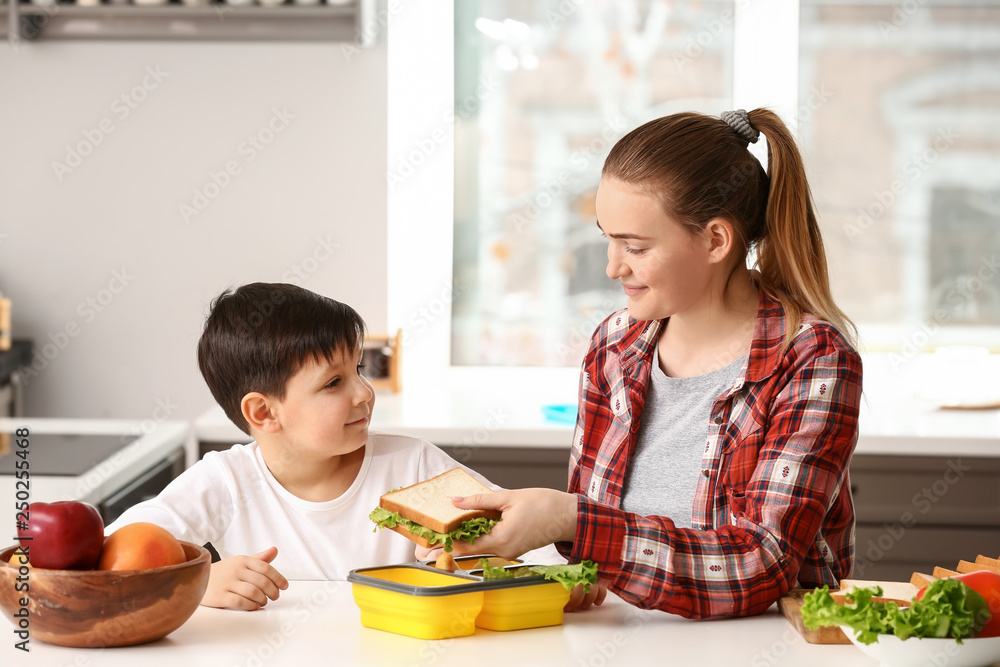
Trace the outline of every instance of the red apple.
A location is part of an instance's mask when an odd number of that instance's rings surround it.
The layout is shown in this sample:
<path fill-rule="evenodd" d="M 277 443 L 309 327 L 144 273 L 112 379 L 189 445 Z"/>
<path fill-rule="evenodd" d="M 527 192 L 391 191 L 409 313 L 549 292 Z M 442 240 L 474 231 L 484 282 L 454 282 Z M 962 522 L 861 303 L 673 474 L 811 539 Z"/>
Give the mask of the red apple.
<path fill-rule="evenodd" d="M 52 503 L 34 502 L 29 505 L 27 525 L 18 523 L 18 537 L 21 547 L 27 551 L 31 566 L 46 569 L 68 569 L 77 570 L 94 569 L 99 559 L 104 539 L 104 523 L 99 513 L 92 505 L 77 501 L 61 501 Z"/>

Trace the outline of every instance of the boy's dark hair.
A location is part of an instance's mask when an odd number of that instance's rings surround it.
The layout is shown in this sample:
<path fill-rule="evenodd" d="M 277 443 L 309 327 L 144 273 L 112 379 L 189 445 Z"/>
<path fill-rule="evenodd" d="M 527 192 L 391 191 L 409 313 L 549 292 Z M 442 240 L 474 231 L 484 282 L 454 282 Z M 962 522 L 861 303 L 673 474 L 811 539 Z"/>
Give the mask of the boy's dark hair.
<path fill-rule="evenodd" d="M 309 357 L 330 360 L 339 352 L 356 351 L 363 344 L 366 323 L 354 309 L 347 305 L 291 284 L 252 283 L 220 294 L 212 303 L 198 347 L 199 367 L 214 397 L 234 424 L 249 435 L 249 425 L 241 412 L 241 401 L 247 393 L 258 392 L 280 400 L 284 398 L 287 382 Z"/>

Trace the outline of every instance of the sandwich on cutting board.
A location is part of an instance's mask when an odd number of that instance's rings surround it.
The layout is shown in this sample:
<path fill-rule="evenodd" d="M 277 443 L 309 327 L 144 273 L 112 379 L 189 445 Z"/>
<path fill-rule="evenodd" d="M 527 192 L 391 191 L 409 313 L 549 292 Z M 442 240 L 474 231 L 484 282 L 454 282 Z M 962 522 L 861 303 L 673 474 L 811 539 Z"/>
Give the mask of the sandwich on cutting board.
<path fill-rule="evenodd" d="M 421 546 L 428 548 L 442 546 L 446 552 L 451 551 L 453 540 L 463 540 L 473 544 L 477 537 L 488 532 L 500 520 L 501 512 L 494 510 L 468 510 L 457 508 L 452 504 L 451 497 L 493 493 L 492 489 L 478 481 L 461 468 L 455 468 L 428 480 L 384 494 L 380 498 L 379 506 L 370 514 L 370 518 L 380 528 L 388 528 L 403 535 Z"/>

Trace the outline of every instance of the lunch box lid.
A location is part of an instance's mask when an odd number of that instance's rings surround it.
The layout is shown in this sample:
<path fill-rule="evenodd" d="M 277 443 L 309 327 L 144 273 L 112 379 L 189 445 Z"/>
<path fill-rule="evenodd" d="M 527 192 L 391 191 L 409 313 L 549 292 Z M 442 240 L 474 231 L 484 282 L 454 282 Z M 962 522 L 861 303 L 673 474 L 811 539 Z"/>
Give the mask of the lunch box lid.
<path fill-rule="evenodd" d="M 470 574 L 468 570 L 444 571 L 422 562 L 404 564 L 358 568 L 351 571 L 347 578 L 348 582 L 396 592 L 408 595 L 432 597 L 510 589 L 555 582 L 550 582 L 540 575 L 535 575 L 505 579 L 486 580 L 481 576 Z M 444 577 L 456 579 L 454 584 L 427 586 L 399 582 L 371 575 L 372 573 L 394 569 L 401 570 L 407 569 L 433 573 Z M 511 570 L 528 565 L 526 564 L 511 566 Z"/>

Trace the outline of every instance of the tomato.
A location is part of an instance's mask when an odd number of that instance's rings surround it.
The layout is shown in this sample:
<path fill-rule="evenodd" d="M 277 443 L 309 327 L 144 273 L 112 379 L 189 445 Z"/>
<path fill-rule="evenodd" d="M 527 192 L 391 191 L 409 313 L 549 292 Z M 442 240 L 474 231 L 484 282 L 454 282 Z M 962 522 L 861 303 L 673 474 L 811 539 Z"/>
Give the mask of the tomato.
<path fill-rule="evenodd" d="M 987 637 L 1000 637 L 1000 573 L 983 570 L 954 576 L 952 578 L 963 582 L 982 596 L 985 600 L 992 617 L 976 636 L 980 638 Z M 917 593 L 916 599 L 922 599 L 926 586 Z"/>

